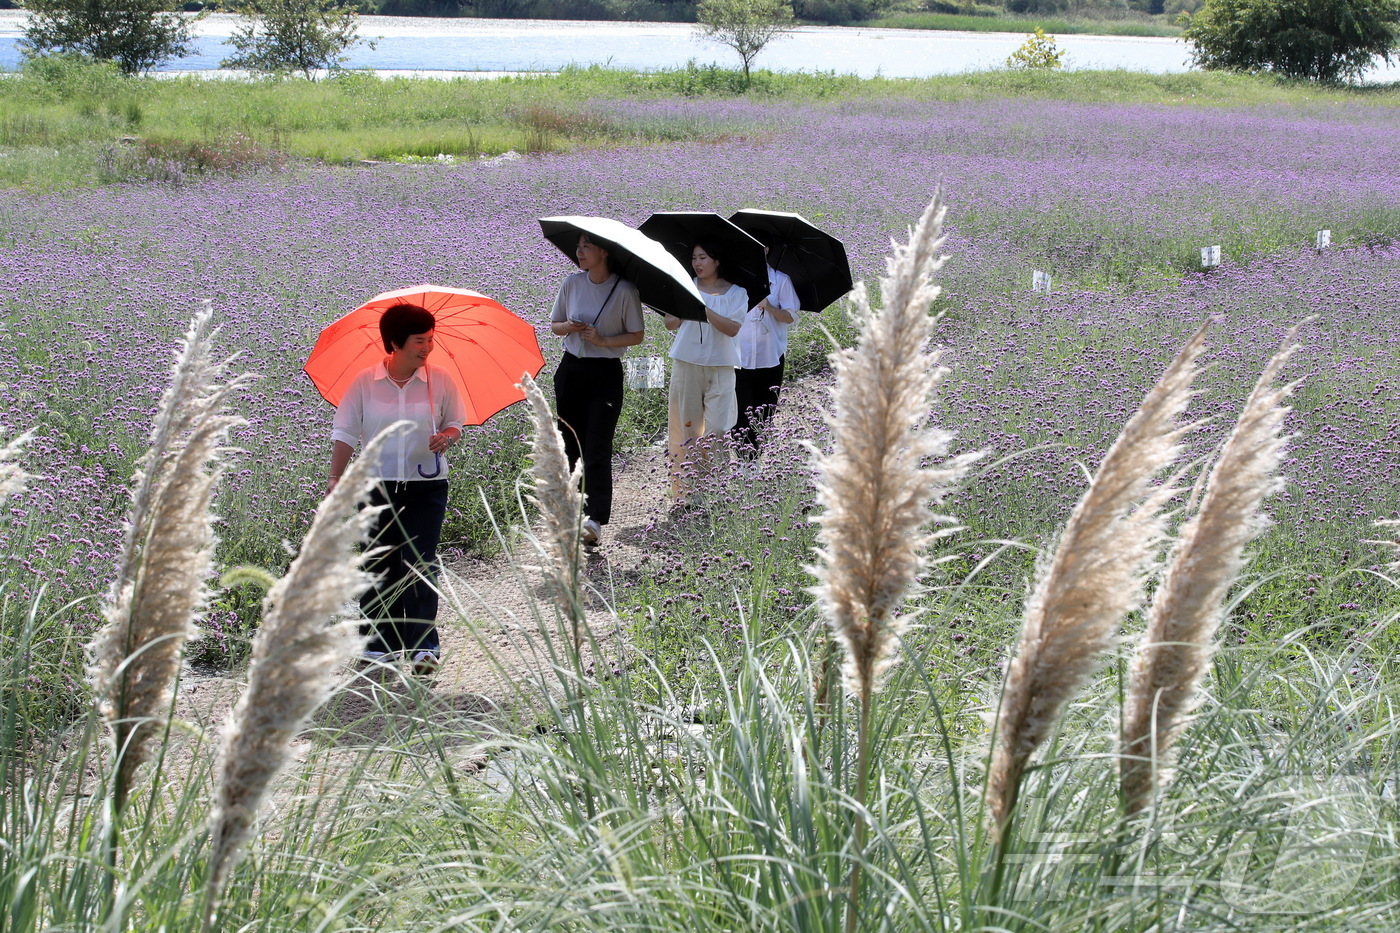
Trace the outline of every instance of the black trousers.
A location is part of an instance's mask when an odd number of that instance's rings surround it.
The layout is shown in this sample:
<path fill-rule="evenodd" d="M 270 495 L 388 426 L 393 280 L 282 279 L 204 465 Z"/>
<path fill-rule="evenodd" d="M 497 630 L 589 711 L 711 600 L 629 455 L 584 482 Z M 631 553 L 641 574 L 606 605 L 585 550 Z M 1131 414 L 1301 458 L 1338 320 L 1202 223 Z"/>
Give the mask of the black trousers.
<path fill-rule="evenodd" d="M 378 516 L 369 547 L 386 549 L 366 562 L 366 570 L 380 577 L 376 585 L 361 597 L 361 608 L 370 622 L 361 627 L 361 633 L 371 637 L 368 650 L 396 652 L 440 649 L 438 634 L 434 624 L 439 602 L 436 584 L 438 567 L 437 552 L 448 499 L 448 480 L 380 483 L 370 498 L 370 505 L 388 505 Z"/>
<path fill-rule="evenodd" d="M 784 374 L 785 357 L 780 357 L 779 363 L 774 367 L 758 369 L 736 369 L 735 382 L 738 417 L 734 431 L 737 446 L 741 456 L 755 456 L 761 444 L 760 430 L 773 415 L 777 405 Z"/>
<path fill-rule="evenodd" d="M 584 510 L 587 516 L 602 525 L 609 523 L 612 506 L 612 465 L 614 437 L 622 406 L 624 382 L 622 360 L 615 358 L 580 358 L 566 351 L 553 377 L 559 426 L 571 470 L 581 457 L 583 461 L 583 490 L 586 496 Z"/>

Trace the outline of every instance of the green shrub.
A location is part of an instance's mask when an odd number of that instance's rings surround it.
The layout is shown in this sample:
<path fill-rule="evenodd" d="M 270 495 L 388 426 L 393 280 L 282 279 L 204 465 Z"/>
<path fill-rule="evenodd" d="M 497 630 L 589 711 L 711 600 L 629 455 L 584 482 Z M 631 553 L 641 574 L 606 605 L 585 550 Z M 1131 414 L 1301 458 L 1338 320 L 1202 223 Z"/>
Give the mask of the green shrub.
<path fill-rule="evenodd" d="M 1060 69 L 1063 65 L 1064 53 L 1058 49 L 1053 36 L 1047 36 L 1043 28 L 1037 27 L 1025 41 L 1006 61 L 1006 66 L 1010 68 L 1033 69 Z"/>
<path fill-rule="evenodd" d="M 1200 67 L 1245 72 L 1269 71 L 1290 78 L 1332 83 L 1361 76 L 1379 58 L 1389 62 L 1396 49 L 1396 23 L 1400 15 L 1400 0 L 1207 0 L 1201 11 L 1189 17 L 1184 36 L 1192 48 L 1193 62 Z"/>

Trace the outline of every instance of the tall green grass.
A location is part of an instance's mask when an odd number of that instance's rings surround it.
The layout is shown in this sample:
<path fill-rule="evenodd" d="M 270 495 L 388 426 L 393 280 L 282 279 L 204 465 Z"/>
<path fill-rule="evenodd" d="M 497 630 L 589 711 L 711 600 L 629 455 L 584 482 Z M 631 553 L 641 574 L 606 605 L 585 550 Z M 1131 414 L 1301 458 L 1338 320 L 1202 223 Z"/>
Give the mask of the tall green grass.
<path fill-rule="evenodd" d="M 634 651 L 628 677 L 584 678 L 559 650 L 559 621 L 547 604 L 520 620 L 468 601 L 450 623 L 470 628 L 490 657 L 503 629 L 540 662 L 540 677 L 512 677 L 500 712 L 478 719 L 467 696 L 436 696 L 427 684 L 390 673 L 349 677 L 306 734 L 299 764 L 280 781 L 255 849 L 234 873 L 215 930 L 836 930 L 842 927 L 853 820 L 854 738 L 845 697 L 822 714 L 814 688 L 824 637 L 806 623 L 761 633 L 747 627 L 733 645 L 702 651 L 711 687 L 694 698 Z M 1111 735 L 1118 712 L 1121 664 L 1109 666 L 1061 724 L 1050 755 L 1026 777 L 1024 812 L 1001 886 L 992 891 L 981 801 L 983 731 L 979 717 L 996 703 L 986 659 L 948 650 L 950 612 L 927 613 L 906 638 L 902 662 L 875 701 L 875 793 L 862 813 L 870 826 L 860 930 L 1386 930 L 1400 918 L 1400 843 L 1394 831 L 1397 736 L 1393 661 L 1366 648 L 1330 657 L 1309 652 L 1297 639 L 1226 650 L 1214 665 L 1212 701 L 1188 730 L 1175 780 L 1146 824 L 1125 835 L 1118 822 Z M 212 724 L 178 724 L 167 739 L 163 764 L 138 790 L 111 875 L 94 850 L 107 813 L 107 779 L 92 718 L 45 731 L 26 708 L 8 704 L 0 733 L 0 772 L 5 778 L 0 894 L 7 930 L 196 929 L 206 858 Z M 29 677 L 24 654 L 7 650 L 1 686 L 11 696 Z"/>

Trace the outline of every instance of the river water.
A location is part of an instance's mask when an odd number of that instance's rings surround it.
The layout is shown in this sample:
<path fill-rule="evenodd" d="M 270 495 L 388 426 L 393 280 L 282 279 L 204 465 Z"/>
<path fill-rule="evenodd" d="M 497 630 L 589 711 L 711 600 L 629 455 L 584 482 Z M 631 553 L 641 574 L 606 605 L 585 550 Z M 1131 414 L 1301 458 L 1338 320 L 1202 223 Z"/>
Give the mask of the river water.
<path fill-rule="evenodd" d="M 696 38 L 691 26 L 684 24 L 419 18 L 362 16 L 360 35 L 377 41 L 374 50 L 362 45 L 352 50 L 346 66 L 393 74 L 551 72 L 569 65 L 599 65 L 643 71 L 682 66 L 689 60 L 735 67 L 740 62 L 732 50 Z M 1026 38 L 1021 34 L 826 27 L 803 27 L 774 42 L 758 56 L 756 67 L 788 71 L 831 71 L 865 76 L 916 77 L 998 68 Z M 1056 37 L 1057 45 L 1067 53 L 1066 68 L 1117 68 L 1157 73 L 1181 72 L 1188 69 L 1188 51 L 1179 39 L 1066 35 Z M 197 22 L 197 54 L 165 65 L 162 71 L 212 71 L 231 51 L 226 44 L 239 18 L 217 13 Z M 0 68 L 15 69 L 22 59 L 16 43 L 23 33 L 25 12 L 0 10 Z M 1371 72 L 1370 80 L 1400 80 L 1400 65 Z"/>
<path fill-rule="evenodd" d="M 361 18 L 360 35 L 376 40 L 376 48 L 353 48 L 346 66 L 395 73 L 452 72 L 549 72 L 570 65 L 601 65 L 642 71 L 681 66 L 689 60 L 735 67 L 740 61 L 730 49 L 698 39 L 687 24 L 414 18 L 367 16 Z M 869 76 L 914 77 L 992 68 L 1000 65 L 1025 38 L 1021 35 L 830 27 L 804 27 L 773 43 L 759 55 L 756 66 L 777 70 L 831 71 Z M 1159 73 L 1186 70 L 1187 52 L 1179 40 L 1072 36 L 1062 36 L 1056 42 L 1068 52 L 1068 68 L 1128 68 Z M 238 21 L 233 15 L 215 14 L 198 22 L 197 54 L 164 65 L 166 71 L 217 70 L 219 61 L 232 52 L 225 43 Z M 4 11 L 0 13 L 0 67 L 16 68 L 21 59 L 16 43 L 23 33 L 24 12 Z"/>

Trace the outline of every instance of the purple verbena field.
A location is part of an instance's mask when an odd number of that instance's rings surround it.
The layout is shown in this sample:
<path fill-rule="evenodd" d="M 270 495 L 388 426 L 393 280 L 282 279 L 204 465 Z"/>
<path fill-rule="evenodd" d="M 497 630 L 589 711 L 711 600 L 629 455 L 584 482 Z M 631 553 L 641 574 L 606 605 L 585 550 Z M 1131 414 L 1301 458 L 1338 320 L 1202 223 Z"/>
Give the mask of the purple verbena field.
<path fill-rule="evenodd" d="M 1195 439 L 1202 456 L 1218 442 L 1286 327 L 1306 318 L 1307 351 L 1292 370 L 1307 379 L 1299 393 L 1288 491 L 1270 505 L 1276 525 L 1259 547 L 1262 568 L 1316 577 L 1303 597 L 1261 596 L 1248 611 L 1323 623 L 1387 599 L 1372 576 L 1339 572 L 1378 565 L 1371 521 L 1397 514 L 1396 362 L 1400 328 L 1400 167 L 1394 158 L 1400 110 L 1367 105 L 1240 109 L 1028 102 L 875 102 L 828 106 L 692 100 L 595 103 L 598 112 L 635 123 L 683 119 L 737 129 L 725 140 L 543 155 L 490 164 L 325 168 L 49 195 L 0 193 L 0 283 L 4 303 L 0 424 L 5 434 L 36 428 L 26 465 L 40 477 L 12 507 L 0 551 L 34 573 L 17 584 L 26 595 L 46 586 L 53 601 L 89 598 L 109 581 L 131 469 L 142 449 L 177 339 L 201 299 L 213 301 L 226 349 L 263 378 L 241 402 L 247 420 L 220 504 L 223 565 L 285 563 L 284 542 L 298 539 L 323 487 L 330 411 L 299 371 L 319 328 L 378 291 L 424 282 L 476 288 L 541 323 L 568 262 L 538 235 L 537 216 L 598 213 L 636 224 L 654 210 L 759 207 L 799 211 L 845 240 L 857 277 L 873 278 L 887 250 L 942 183 L 952 204 L 941 334 L 955 370 L 936 416 L 958 427 L 964 447 L 989 449 L 991 467 L 951 506 L 974 538 L 1044 541 L 1064 517 L 1107 444 L 1178 347 L 1203 320 L 1214 317 L 1213 372 L 1195 413 L 1214 418 Z M 448 546 L 467 553 L 491 546 L 477 485 L 496 511 L 510 511 L 524 450 L 522 420 L 509 412 L 473 434 L 473 449 L 458 456 Z M 215 654 L 246 608 L 234 592 L 210 613 Z M 811 532 L 791 515 L 764 515 L 793 529 L 792 597 Z M 810 360 L 821 354 L 815 318 L 806 316 L 792 353 Z M 1208 274 L 1198 271 L 1198 247 L 1223 244 L 1226 265 Z M 1032 268 L 1053 273 L 1051 296 L 1030 293 Z M 1336 247 L 1320 254 L 1308 247 L 1317 228 L 1331 228 Z M 1007 558 L 999 580 L 1014 588 L 1028 564 Z M 93 625 L 92 602 L 68 610 L 78 628 Z M 540 328 L 550 368 L 559 346 Z M 750 509 L 791 509 L 793 495 Z M 801 484 L 800 461 L 783 469 Z M 971 547 L 968 570 L 987 547 Z M 648 344 L 664 346 L 659 325 Z"/>

